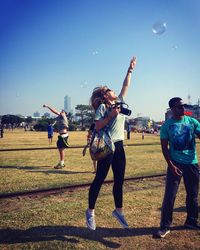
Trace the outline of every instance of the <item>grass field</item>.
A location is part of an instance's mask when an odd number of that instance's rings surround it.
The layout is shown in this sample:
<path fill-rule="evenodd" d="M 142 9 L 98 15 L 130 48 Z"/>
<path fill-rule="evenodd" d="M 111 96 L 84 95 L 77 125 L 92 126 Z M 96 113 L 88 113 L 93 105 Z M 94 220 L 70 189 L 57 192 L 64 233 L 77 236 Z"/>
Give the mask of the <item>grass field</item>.
<path fill-rule="evenodd" d="M 62 170 L 56 170 L 52 167 L 58 162 L 58 150 L 52 148 L 56 146 L 56 136 L 54 136 L 54 141 L 51 147 L 49 146 L 46 132 L 25 132 L 22 130 L 15 130 L 13 131 L 6 131 L 4 138 L 0 140 L 0 149 L 23 148 L 50 148 L 46 150 L 16 151 L 0 152 L 0 169 L 2 177 L 0 181 L 0 193 L 4 193 L 28 190 L 53 187 L 60 187 L 71 184 L 84 183 L 91 182 L 93 176 L 92 172 L 93 172 L 92 162 L 88 152 L 84 158 L 82 155 L 82 148 L 72 148 L 65 150 L 65 161 L 66 167 Z M 141 138 L 141 134 L 131 134 L 131 140 L 126 140 L 125 144 L 129 145 L 134 143 L 137 146 L 125 146 L 125 149 L 127 157 L 127 162 L 126 177 L 130 177 L 160 173 L 164 173 L 166 164 L 160 151 L 159 136 L 153 136 L 147 135 L 144 141 Z M 72 146 L 84 145 L 86 142 L 86 138 L 87 132 L 71 132 L 69 141 Z M 110 170 L 107 179 L 112 179 L 112 174 Z M 148 144 L 152 145 L 141 145 L 143 143 Z"/>
<path fill-rule="evenodd" d="M 127 230 L 122 229 L 111 215 L 113 208 L 112 185 L 103 185 L 97 202 L 96 213 L 97 230 L 91 233 L 85 226 L 85 211 L 87 204 L 88 188 L 59 193 L 55 195 L 34 195 L 0 200 L 0 249 L 116 249 L 200 249 L 200 231 L 185 230 L 182 226 L 185 219 L 185 193 L 183 183 L 181 183 L 174 210 L 174 217 L 173 230 L 166 239 L 162 240 L 152 237 L 159 225 L 160 215 L 160 208 L 162 203 L 164 188 L 164 178 L 146 179 L 140 181 L 124 182 L 124 205 L 126 217 L 131 228 Z M 52 169 L 58 160 L 58 153 L 56 149 L 43 150 L 0 152 L 0 171 L 1 175 L 0 186 L 1 194 L 5 193 L 53 187 L 59 187 L 71 184 L 91 182 L 94 177 L 91 161 L 88 154 L 83 158 L 81 149 L 66 149 L 66 168 L 59 170 Z M 127 163 L 126 177 L 145 175 L 165 172 L 166 165 L 160 150 L 159 136 L 147 135 L 143 141 L 140 134 L 131 134 L 131 140 L 125 141 L 126 145 L 134 144 L 136 146 L 126 146 Z M 55 147 L 56 137 L 52 146 L 48 146 L 47 134 L 42 132 L 25 132 L 21 130 L 5 131 L 4 138 L 0 140 L 0 149 L 17 148 L 30 148 Z M 70 137 L 70 144 L 74 146 L 79 145 L 84 145 L 86 140 L 86 132 L 71 132 Z M 200 155 L 200 143 L 197 144 L 198 155 Z M 110 172 L 107 179 L 112 179 L 112 173 Z"/>

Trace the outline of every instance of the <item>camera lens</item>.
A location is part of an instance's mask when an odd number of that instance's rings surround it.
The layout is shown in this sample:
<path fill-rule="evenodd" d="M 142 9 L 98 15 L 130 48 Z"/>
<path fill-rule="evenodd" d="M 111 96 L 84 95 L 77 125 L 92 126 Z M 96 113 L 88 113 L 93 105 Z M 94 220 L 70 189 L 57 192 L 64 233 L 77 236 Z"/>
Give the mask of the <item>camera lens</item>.
<path fill-rule="evenodd" d="M 125 115 L 130 116 L 131 114 L 131 110 L 127 109 L 128 108 L 121 107 L 121 112 L 119 112 Z"/>

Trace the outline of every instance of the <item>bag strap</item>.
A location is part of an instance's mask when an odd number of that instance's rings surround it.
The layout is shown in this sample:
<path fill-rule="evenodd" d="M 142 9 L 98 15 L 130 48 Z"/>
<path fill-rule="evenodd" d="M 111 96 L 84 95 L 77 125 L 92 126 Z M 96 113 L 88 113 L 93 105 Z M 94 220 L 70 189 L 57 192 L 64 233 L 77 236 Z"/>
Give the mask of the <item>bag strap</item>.
<path fill-rule="evenodd" d="M 96 131 L 95 132 L 95 128 L 93 128 L 91 138 L 92 139 L 88 142 L 87 143 L 84 147 L 82 153 L 83 156 L 85 156 L 87 149 L 88 147 L 89 149 L 89 146 L 93 143 Z"/>

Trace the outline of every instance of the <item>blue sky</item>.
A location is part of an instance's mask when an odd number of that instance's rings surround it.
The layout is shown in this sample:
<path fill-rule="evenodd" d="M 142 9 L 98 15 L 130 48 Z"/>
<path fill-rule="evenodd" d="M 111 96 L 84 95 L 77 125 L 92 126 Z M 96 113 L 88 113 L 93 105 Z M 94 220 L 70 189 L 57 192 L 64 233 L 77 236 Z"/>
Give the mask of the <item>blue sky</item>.
<path fill-rule="evenodd" d="M 168 101 L 171 97 L 180 96 L 187 102 L 190 94 L 192 104 L 196 104 L 200 96 L 200 1 L 195 0 L 52 0 L 0 0 L 0 115 L 7 114 L 14 114 L 31 115 L 37 111 L 42 115 L 45 111 L 41 105 L 45 103 L 51 105 L 59 110 L 63 108 L 65 95 L 70 95 L 73 109 L 77 104 L 89 104 L 92 89 L 97 86 L 106 84 L 115 91 L 119 92 L 132 56 L 137 56 L 137 65 L 132 77 L 131 87 L 125 100 L 132 110 L 133 117 L 140 116 L 149 116 L 155 120 L 163 120 Z M 154 34 L 151 29 L 156 22 L 166 23 L 166 31 L 162 34 Z"/>

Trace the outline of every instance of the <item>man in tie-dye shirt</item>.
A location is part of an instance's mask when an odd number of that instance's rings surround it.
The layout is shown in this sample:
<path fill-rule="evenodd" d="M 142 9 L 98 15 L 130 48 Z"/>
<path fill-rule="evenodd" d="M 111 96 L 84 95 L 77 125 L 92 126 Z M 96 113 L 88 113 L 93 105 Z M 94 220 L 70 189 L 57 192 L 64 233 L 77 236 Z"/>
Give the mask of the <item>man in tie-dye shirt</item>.
<path fill-rule="evenodd" d="M 170 227 L 173 217 L 173 209 L 176 196 L 182 175 L 183 176 L 186 192 L 186 205 L 187 215 L 184 226 L 190 229 L 199 230 L 200 228 L 197 223 L 198 221 L 198 203 L 199 181 L 199 168 L 196 150 L 195 137 L 196 135 L 200 140 L 200 123 L 194 118 L 184 115 L 184 109 L 186 106 L 180 97 L 174 97 L 169 102 L 169 106 L 172 112 L 172 117 L 165 122 L 161 128 L 160 136 L 162 152 L 168 165 L 166 180 L 165 194 L 162 207 L 160 227 L 156 235 L 160 238 L 164 238 L 170 231 Z"/>

